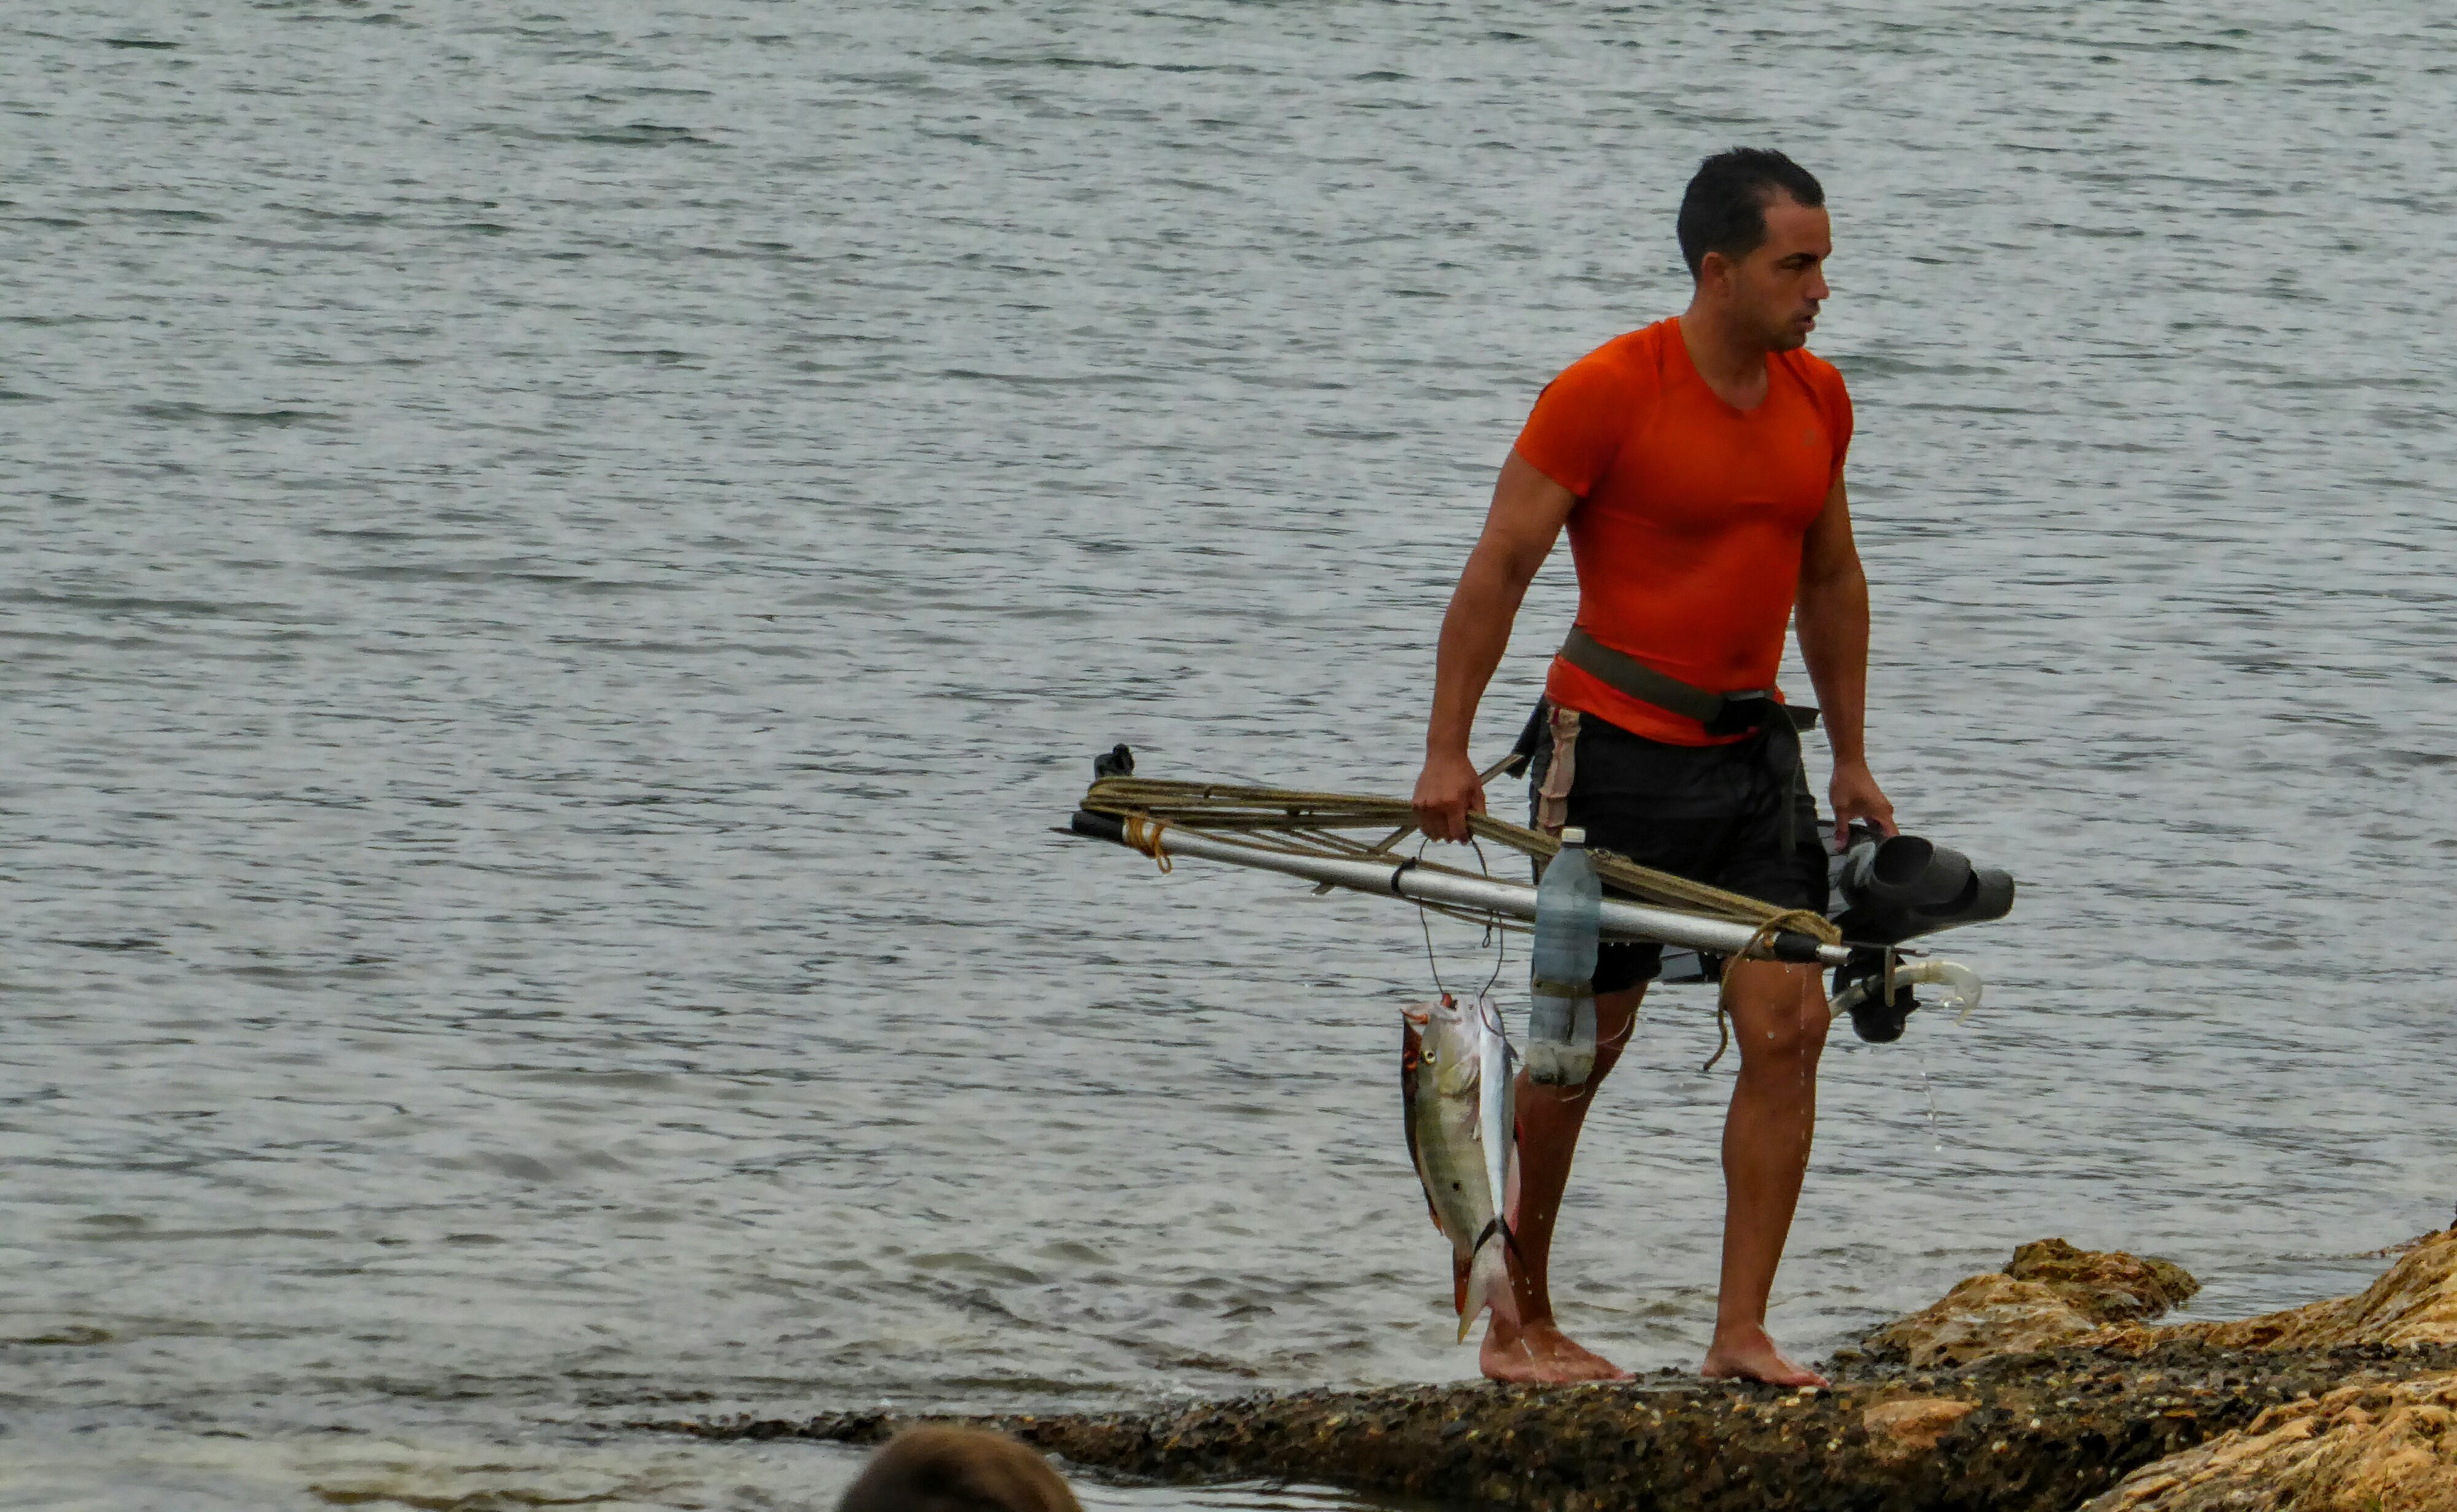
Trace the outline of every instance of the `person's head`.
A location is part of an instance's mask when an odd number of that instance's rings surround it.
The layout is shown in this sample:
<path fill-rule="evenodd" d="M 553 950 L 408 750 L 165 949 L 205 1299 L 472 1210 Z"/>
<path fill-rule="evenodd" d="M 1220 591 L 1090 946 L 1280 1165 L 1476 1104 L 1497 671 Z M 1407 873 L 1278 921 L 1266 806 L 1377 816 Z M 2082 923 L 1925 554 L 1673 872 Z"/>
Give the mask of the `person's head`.
<path fill-rule="evenodd" d="M 920 1426 L 902 1431 L 874 1456 L 839 1503 L 838 1512 L 1081 1512 L 1081 1506 L 1065 1483 L 1038 1453 L 1005 1435 L 977 1429 L 947 1426 Z"/>
<path fill-rule="evenodd" d="M 1698 299 L 1775 352 L 1804 345 L 1827 289 L 1821 269 L 1832 247 L 1823 191 L 1816 178 L 1780 152 L 1739 147 L 1705 158 L 1685 189 L 1676 230 L 1683 255 L 1697 282 Z"/>

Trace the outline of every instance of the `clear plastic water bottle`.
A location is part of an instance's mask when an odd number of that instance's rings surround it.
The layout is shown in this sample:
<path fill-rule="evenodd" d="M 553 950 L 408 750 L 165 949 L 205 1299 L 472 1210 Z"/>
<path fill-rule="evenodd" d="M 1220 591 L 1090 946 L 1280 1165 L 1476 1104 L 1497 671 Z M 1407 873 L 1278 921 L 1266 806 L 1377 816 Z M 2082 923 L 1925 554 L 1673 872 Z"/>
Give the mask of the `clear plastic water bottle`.
<path fill-rule="evenodd" d="M 1592 1073 L 1598 1037 L 1593 980 L 1598 955 L 1601 887 L 1585 848 L 1582 828 L 1569 828 L 1561 832 L 1561 849 L 1545 868 L 1538 890 L 1533 973 L 1534 1000 L 1526 1059 L 1532 1079 L 1546 1085 L 1582 1086 Z"/>

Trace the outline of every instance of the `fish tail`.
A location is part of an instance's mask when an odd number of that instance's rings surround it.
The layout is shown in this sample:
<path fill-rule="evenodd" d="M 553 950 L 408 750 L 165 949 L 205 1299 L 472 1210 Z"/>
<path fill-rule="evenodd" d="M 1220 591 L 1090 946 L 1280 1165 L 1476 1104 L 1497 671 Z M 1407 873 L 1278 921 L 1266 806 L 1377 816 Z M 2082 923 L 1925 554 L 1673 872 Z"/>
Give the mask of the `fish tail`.
<path fill-rule="evenodd" d="M 1471 1264 L 1456 1277 L 1456 1310 L 1460 1318 L 1457 1342 L 1464 1343 L 1476 1319 L 1489 1309 L 1498 1315 L 1512 1298 L 1505 1247 L 1489 1243 L 1497 1234 L 1507 1240 L 1509 1230 L 1497 1216 L 1479 1236 Z"/>

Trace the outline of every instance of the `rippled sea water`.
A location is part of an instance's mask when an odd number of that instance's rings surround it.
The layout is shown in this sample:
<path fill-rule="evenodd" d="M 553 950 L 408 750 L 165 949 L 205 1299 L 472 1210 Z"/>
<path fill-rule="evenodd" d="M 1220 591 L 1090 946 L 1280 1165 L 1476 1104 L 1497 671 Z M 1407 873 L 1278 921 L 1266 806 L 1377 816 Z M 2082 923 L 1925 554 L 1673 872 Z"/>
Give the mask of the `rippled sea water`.
<path fill-rule="evenodd" d="M 1404 792 L 1413 780 L 1437 618 L 1516 424 L 1553 371 L 1684 300 L 1669 214 L 1697 157 L 1734 141 L 1783 145 L 1825 177 L 1836 220 L 1835 297 L 1816 341 L 1855 392 L 1854 502 L 1877 607 L 1871 751 L 1908 823 L 2018 871 L 2018 913 L 1954 943 L 1992 982 L 1979 1017 L 1828 1056 L 1821 1140 L 1773 1321 L 1818 1354 L 2042 1235 L 2169 1255 L 2206 1279 L 2201 1316 L 2240 1315 L 2354 1286 L 2366 1250 L 2448 1220 L 2451 1204 L 2452 567 L 2456 359 L 2439 244 L 2457 207 L 2457 26 L 2438 5 L 2051 6 L 889 5 L 29 2 L 0 23 L 0 1505 L 117 1507 L 510 1506 L 827 1507 L 858 1461 L 839 1450 L 674 1440 L 625 1423 L 731 1411 L 1121 1405 L 1252 1389 L 1453 1379 L 1472 1373 L 1396 1127 L 1394 1008 L 1429 988 L 1416 917 L 1403 909 L 1056 839 L 1097 748 L 1132 741 L 1146 771 Z M 1637 1368 L 1692 1363 L 1707 1337 L 1721 1204 L 1711 1012 L 1696 989 L 1661 991 L 1590 1126 L 1558 1257 L 1573 1329 Z M 1573 602 L 1566 553 L 1538 585 L 1479 727 L 1488 753 L 1514 734 Z M 1329 1492 L 1087 1488 L 1105 1509 L 1352 1505 Z M 1438 926 L 1446 971 L 1476 970 L 1475 931 Z"/>

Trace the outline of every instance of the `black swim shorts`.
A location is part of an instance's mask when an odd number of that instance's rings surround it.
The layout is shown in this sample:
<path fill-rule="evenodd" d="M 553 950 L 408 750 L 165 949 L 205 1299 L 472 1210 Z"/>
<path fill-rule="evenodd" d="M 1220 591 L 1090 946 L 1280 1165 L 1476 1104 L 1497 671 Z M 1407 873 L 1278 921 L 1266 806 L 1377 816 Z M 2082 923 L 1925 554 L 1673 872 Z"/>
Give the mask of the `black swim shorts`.
<path fill-rule="evenodd" d="M 1741 893 L 1782 908 L 1825 911 L 1828 897 L 1827 860 L 1816 809 L 1803 773 L 1795 772 L 1786 789 L 1779 787 L 1761 733 L 1724 746 L 1679 746 L 1642 738 L 1593 715 L 1546 705 L 1530 770 L 1534 826 L 1556 831 L 1562 825 L 1583 828 L 1590 848 L 1614 851 L 1641 865 Z M 1600 948 L 1594 984 L 1598 993 L 1623 990 L 1655 978 L 1661 968 L 1661 945 L 1607 942 Z M 1566 793 L 1550 783 L 1558 746 L 1568 752 Z M 1783 811 L 1787 803 L 1792 812 L 1790 846 L 1784 844 Z"/>

